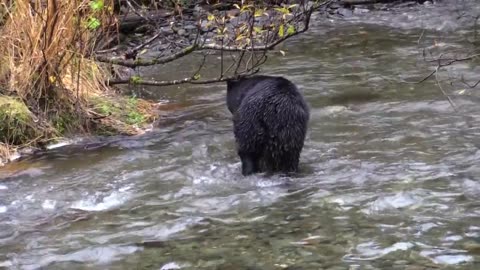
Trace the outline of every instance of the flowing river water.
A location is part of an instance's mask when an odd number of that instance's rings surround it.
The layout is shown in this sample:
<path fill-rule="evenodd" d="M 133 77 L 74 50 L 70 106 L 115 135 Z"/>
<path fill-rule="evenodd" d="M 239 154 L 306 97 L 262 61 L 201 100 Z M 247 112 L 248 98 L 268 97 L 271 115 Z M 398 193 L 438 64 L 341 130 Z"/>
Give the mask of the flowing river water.
<path fill-rule="evenodd" d="M 0 182 L 0 268 L 13 269 L 349 269 L 480 269 L 480 103 L 479 94 L 459 84 L 448 84 L 461 76 L 473 80 L 480 72 L 474 65 L 460 63 L 445 70 L 438 77 L 443 89 L 451 94 L 458 112 L 454 111 L 434 79 L 415 85 L 432 70 L 432 65 L 422 60 L 423 49 L 436 55 L 455 49 L 472 50 L 473 22 L 471 15 L 480 14 L 479 4 L 467 1 L 444 1 L 436 5 L 408 6 L 388 11 L 358 10 L 344 19 L 314 20 L 311 31 L 281 45 L 288 54 L 272 56 L 263 69 L 264 74 L 284 75 L 299 85 L 311 107 L 310 128 L 301 160 L 302 173 L 294 178 L 252 176 L 245 178 L 240 175 L 240 163 L 236 155 L 230 115 L 225 105 L 225 85 L 218 85 L 147 88 L 147 92 L 159 99 L 170 99 L 186 106 L 177 111 L 157 130 L 145 136 L 116 141 L 103 148 L 85 151 L 57 149 L 46 155 L 18 163 L 15 175 Z M 168 74 L 161 67 L 147 72 Z M 0 169 L 0 174 L 7 175 L 9 166 Z"/>

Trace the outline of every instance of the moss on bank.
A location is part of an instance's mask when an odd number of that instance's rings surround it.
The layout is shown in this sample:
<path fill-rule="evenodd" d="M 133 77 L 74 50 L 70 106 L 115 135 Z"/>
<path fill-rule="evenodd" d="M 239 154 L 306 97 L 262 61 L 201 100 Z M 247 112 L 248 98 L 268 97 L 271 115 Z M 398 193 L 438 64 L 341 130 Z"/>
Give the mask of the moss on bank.
<path fill-rule="evenodd" d="M 110 135 L 123 134 L 132 135 L 143 132 L 143 128 L 155 119 L 154 104 L 148 101 L 123 96 L 107 86 L 106 82 L 110 75 L 110 67 L 98 63 L 92 57 L 99 36 L 108 38 L 109 29 L 116 27 L 112 8 L 114 0 L 105 0 L 93 6 L 91 1 L 66 1 L 52 0 L 48 6 L 41 0 L 18 0 L 12 6 L 2 5 L 0 9 L 0 163 L 8 161 L 10 154 L 21 148 L 41 148 L 62 138 L 83 135 Z"/>
<path fill-rule="evenodd" d="M 84 126 L 80 125 L 81 119 L 72 112 L 64 111 L 58 112 L 45 121 L 41 121 L 30 111 L 25 103 L 17 97 L 0 95 L 0 166 L 10 161 L 13 154 L 20 149 L 26 147 L 41 148 L 50 143 L 54 143 L 63 138 L 71 138 L 79 134 L 108 136 L 115 135 L 135 135 L 143 132 L 157 117 L 156 105 L 152 102 L 132 97 L 124 96 L 114 93 L 107 95 L 91 95 L 86 102 L 91 116 L 88 130 L 85 130 Z"/>
<path fill-rule="evenodd" d="M 133 135 L 137 134 L 156 119 L 157 114 L 156 107 L 152 102 L 136 98 L 116 95 L 107 95 L 97 96 L 99 95 L 90 97 L 89 102 L 92 109 L 98 116 L 98 120 L 96 124 L 96 133 L 100 135 L 113 135 L 118 134 L 129 135 Z"/>
<path fill-rule="evenodd" d="M 18 98 L 8 96 L 0 95 L 0 165 L 2 165 L 9 160 L 12 154 L 19 145 L 35 144 L 36 138 L 42 137 L 39 133 L 40 129 L 36 127 L 37 124 L 32 114 L 24 103 Z"/>
<path fill-rule="evenodd" d="M 26 144 L 30 139 L 38 136 L 34 121 L 31 113 L 26 105 L 22 101 L 17 98 L 6 96 L 0 96 L 0 142 L 11 144 Z"/>

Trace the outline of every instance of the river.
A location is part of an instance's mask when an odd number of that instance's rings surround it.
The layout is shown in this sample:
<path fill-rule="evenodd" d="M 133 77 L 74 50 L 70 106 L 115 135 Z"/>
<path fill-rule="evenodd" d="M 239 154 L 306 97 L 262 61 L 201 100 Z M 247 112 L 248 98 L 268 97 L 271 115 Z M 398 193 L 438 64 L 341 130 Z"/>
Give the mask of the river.
<path fill-rule="evenodd" d="M 115 141 L 104 147 L 87 151 L 56 149 L 45 155 L 17 163 L 15 176 L 0 182 L 0 268 L 11 269 L 333 269 L 480 269 L 480 143 L 480 94 L 457 82 L 460 76 L 473 81 L 480 72 L 479 68 L 466 62 L 446 68 L 438 77 L 441 87 L 451 94 L 457 113 L 442 93 L 435 79 L 416 84 L 433 70 L 434 64 L 423 61 L 422 50 L 438 55 L 443 52 L 475 50 L 472 15 L 480 14 L 480 5 L 470 0 L 456 0 L 418 6 L 406 6 L 387 11 L 358 10 L 343 19 L 314 20 L 311 31 L 281 45 L 286 55 L 273 55 L 263 68 L 263 73 L 287 76 L 300 87 L 311 107 L 310 127 L 301 160 L 302 173 L 294 178 L 250 176 L 242 177 L 233 137 L 231 117 L 225 105 L 225 85 L 184 85 L 166 88 L 147 88 L 145 93 L 160 99 L 174 100 L 186 107 L 171 115 L 159 128 L 145 136 Z M 169 75 L 160 67 L 147 73 Z M 0 174 L 9 174 L 7 166 L 0 170 Z"/>

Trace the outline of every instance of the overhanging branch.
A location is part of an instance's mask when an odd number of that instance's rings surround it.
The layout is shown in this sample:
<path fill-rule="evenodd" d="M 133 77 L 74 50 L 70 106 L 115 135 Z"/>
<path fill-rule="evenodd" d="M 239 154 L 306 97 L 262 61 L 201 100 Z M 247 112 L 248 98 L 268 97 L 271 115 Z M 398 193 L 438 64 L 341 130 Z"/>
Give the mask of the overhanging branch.
<path fill-rule="evenodd" d="M 241 76 L 253 75 L 259 72 L 259 68 L 246 74 L 239 75 L 239 74 L 235 75 L 220 77 L 211 79 L 201 80 L 197 80 L 196 78 L 192 77 L 185 78 L 176 80 L 164 80 L 166 81 L 149 80 L 137 79 L 139 80 L 125 79 L 114 79 L 107 81 L 108 85 L 129 84 L 139 85 L 154 86 L 164 86 L 184 84 L 188 83 L 191 84 L 209 84 L 219 82 L 223 82 L 231 79 L 235 79 Z"/>
<path fill-rule="evenodd" d="M 163 86 L 185 84 L 207 84 L 226 81 L 226 80 L 251 75 L 259 72 L 259 67 L 267 61 L 267 52 L 274 50 L 277 45 L 293 37 L 308 31 L 313 12 L 333 2 L 333 0 L 329 0 L 318 4 L 310 5 L 305 3 L 296 10 L 289 19 L 285 19 L 285 13 L 281 18 L 273 16 L 268 18 L 272 20 L 255 27 L 256 21 L 254 17 L 255 11 L 255 5 L 249 19 L 245 19 L 249 24 L 249 31 L 247 34 L 235 32 L 236 29 L 241 29 L 242 25 L 233 23 L 227 27 L 239 36 L 234 35 L 229 44 L 224 45 L 224 32 L 227 26 L 223 25 L 218 25 L 216 29 L 220 31 L 222 40 L 221 44 L 215 44 L 215 35 L 209 44 L 204 44 L 207 40 L 205 35 L 200 39 L 201 28 L 199 23 L 196 32 L 196 37 L 192 45 L 186 47 L 177 52 L 170 55 L 156 58 L 139 58 L 136 54 L 130 57 L 124 52 L 122 57 L 110 57 L 103 55 L 97 55 L 96 60 L 103 62 L 132 68 L 164 64 L 168 63 L 197 51 L 222 51 L 222 57 L 221 58 L 222 70 L 218 77 L 210 79 L 200 79 L 200 72 L 203 67 L 205 60 L 197 71 L 192 76 L 179 79 L 159 81 L 157 80 L 146 80 L 139 76 L 134 76 L 107 80 L 107 85 L 129 84 L 134 85 Z M 223 70 L 223 52 L 240 52 L 240 58 L 235 59 L 233 63 L 227 68 L 227 72 Z M 282 32 L 273 25 L 280 25 L 285 28 L 289 27 L 294 27 L 294 32 L 289 28 L 288 31 Z M 144 48 L 146 43 L 151 43 L 158 35 L 148 39 L 142 44 L 134 48 Z M 246 54 L 251 56 L 245 58 L 248 62 L 241 64 Z M 241 41 L 246 41 L 246 44 L 231 45 Z M 225 74 L 234 68 L 234 72 L 230 75 Z M 256 28 L 261 28 L 265 30 L 256 31 Z M 215 31 L 211 29 L 203 34 Z M 261 52 L 261 56 L 257 57 L 257 52 Z M 238 39 L 242 34 L 244 39 Z M 244 68 L 239 69 L 242 64 Z"/>
<path fill-rule="evenodd" d="M 316 6 L 312 6 L 300 15 L 305 17 L 303 24 L 303 28 L 292 33 L 289 33 L 265 45 L 254 45 L 252 41 L 251 46 L 229 46 L 214 44 L 198 44 L 198 38 L 199 32 L 197 32 L 197 40 L 191 45 L 171 55 L 155 58 L 142 58 L 124 59 L 129 57 L 114 57 L 103 55 L 96 55 L 95 59 L 101 62 L 133 68 L 144 66 L 150 66 L 168 63 L 185 56 L 195 51 L 208 50 L 216 51 L 237 52 L 247 51 L 254 52 L 270 50 L 274 49 L 278 45 L 288 39 L 305 32 L 308 30 L 312 13 L 316 10 L 333 2 L 332 0 L 328 0 Z M 148 39 L 144 44 L 137 46 L 139 48 L 143 48 L 146 44 L 150 43 L 160 35 L 156 34 L 153 38 Z M 291 19 L 290 22 L 297 20 L 298 16 Z"/>

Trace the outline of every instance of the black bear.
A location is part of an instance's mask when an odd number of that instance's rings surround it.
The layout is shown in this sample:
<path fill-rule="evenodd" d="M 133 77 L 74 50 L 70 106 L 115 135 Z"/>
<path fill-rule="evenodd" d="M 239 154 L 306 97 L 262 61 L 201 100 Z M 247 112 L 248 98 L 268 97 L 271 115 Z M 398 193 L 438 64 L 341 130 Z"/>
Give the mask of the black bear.
<path fill-rule="evenodd" d="M 308 105 L 294 83 L 282 77 L 258 75 L 244 78 L 227 80 L 227 107 L 233 116 L 234 132 L 238 154 L 242 163 L 242 172 L 244 176 L 261 172 L 275 173 L 280 172 L 284 173 L 297 172 L 301 152 L 304 145 L 310 114 Z"/>

